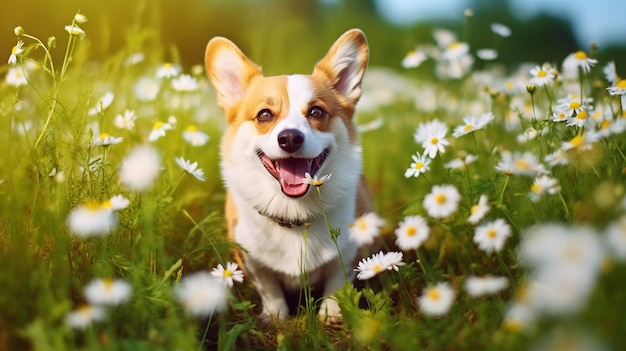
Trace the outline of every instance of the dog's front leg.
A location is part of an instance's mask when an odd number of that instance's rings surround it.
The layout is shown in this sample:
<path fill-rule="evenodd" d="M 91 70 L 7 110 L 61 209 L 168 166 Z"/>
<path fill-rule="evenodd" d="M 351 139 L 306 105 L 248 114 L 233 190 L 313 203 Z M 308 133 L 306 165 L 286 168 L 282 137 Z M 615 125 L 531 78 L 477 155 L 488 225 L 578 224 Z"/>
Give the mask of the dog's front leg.
<path fill-rule="evenodd" d="M 336 299 L 333 295 L 339 288 L 343 287 L 346 282 L 346 278 L 351 282 L 354 278 L 354 271 L 348 267 L 342 267 L 338 258 L 325 265 L 325 269 L 324 298 L 320 306 L 319 315 L 320 320 L 328 324 L 336 324 L 341 322 L 342 318 L 340 308 Z"/>
<path fill-rule="evenodd" d="M 285 319 L 289 317 L 289 310 L 282 287 L 280 282 L 278 273 L 267 268 L 256 262 L 251 258 L 246 258 L 247 265 L 246 266 L 252 282 L 255 288 L 261 297 L 263 308 L 261 316 L 261 322 L 267 324 L 271 323 L 273 319 Z"/>

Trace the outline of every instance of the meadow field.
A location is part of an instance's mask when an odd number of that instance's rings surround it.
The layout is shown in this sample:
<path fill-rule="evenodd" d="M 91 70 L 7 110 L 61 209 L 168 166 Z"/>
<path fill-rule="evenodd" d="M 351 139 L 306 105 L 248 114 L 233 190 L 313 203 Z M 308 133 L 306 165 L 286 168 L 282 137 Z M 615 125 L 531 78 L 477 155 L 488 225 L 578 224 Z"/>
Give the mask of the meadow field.
<path fill-rule="evenodd" d="M 538 55 L 533 62 L 499 65 L 498 56 L 512 32 L 504 23 L 486 24 L 498 48 L 470 47 L 460 32 L 434 27 L 426 41 L 416 42 L 392 68 L 369 65 L 356 115 L 364 154 L 364 168 L 377 210 L 357 219 L 347 234 L 363 245 L 366 258 L 354 267 L 359 277 L 336 292 L 344 323 L 328 326 L 318 320 L 315 309 L 320 302 L 308 288 L 302 292 L 297 316 L 271 325 L 259 324 L 260 299 L 232 259 L 223 214 L 225 193 L 220 179 L 218 146 L 225 124 L 199 57 L 182 59 L 175 49 L 155 46 L 150 27 L 136 27 L 121 49 L 95 60 L 90 53 L 99 38 L 90 38 L 90 13 L 73 12 L 60 24 L 64 36 L 36 36 L 26 27 L 15 27 L 15 47 L 4 47 L 7 61 L 0 64 L 0 213 L 0 350 L 458 350 L 626 350 L 626 181 L 626 115 L 624 111 L 626 81 L 618 76 L 626 61 L 596 59 L 595 47 L 581 47 L 553 62 Z M 324 184 L 312 188 L 324 197 Z M 325 51 L 306 53 L 321 59 Z M 381 55 L 377 46 L 371 45 L 372 55 Z M 370 241 L 378 242 L 377 249 L 367 249 Z"/>

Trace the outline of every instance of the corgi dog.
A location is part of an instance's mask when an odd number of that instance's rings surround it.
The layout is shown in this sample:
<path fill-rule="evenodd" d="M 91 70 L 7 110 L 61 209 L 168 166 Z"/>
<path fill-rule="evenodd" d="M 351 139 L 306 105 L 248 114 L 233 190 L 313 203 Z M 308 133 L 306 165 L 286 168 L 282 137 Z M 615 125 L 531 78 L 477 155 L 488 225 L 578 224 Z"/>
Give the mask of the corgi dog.
<path fill-rule="evenodd" d="M 368 211 L 371 205 L 362 171 L 362 152 L 353 118 L 355 107 L 361 95 L 361 83 L 368 61 L 368 45 L 363 32 L 353 28 L 340 36 L 310 74 L 264 76 L 260 67 L 247 58 L 234 43 L 222 36 L 209 40 L 205 54 L 205 67 L 219 106 L 225 113 L 227 127 L 220 146 L 222 178 L 227 192 L 225 211 L 229 237 L 242 248 L 236 259 L 261 297 L 263 309 L 261 317 L 264 322 L 290 317 L 290 313 L 285 293 L 299 291 L 304 273 L 310 284 L 324 296 L 319 309 L 320 318 L 331 323 L 341 319 L 339 306 L 331 295 L 354 275 L 353 264 L 357 255 L 357 245 L 349 239 L 349 226 L 358 214 Z M 334 242 L 329 228 L 339 229 L 340 234 Z M 321 185 L 315 181 L 332 174 L 332 178 Z"/>

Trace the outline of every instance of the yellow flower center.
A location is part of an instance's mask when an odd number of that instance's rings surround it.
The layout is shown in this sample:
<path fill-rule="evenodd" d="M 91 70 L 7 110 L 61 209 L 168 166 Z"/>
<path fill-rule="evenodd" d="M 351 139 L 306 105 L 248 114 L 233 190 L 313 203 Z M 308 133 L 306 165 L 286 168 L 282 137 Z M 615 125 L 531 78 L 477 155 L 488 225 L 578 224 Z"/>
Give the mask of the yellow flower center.
<path fill-rule="evenodd" d="M 581 111 L 577 113 L 576 118 L 580 120 L 586 120 L 588 117 L 588 113 L 586 111 L 582 110 Z"/>
<path fill-rule="evenodd" d="M 537 77 L 544 77 L 548 75 L 547 71 L 543 70 L 539 70 L 537 73 Z"/>
<path fill-rule="evenodd" d="M 172 63 L 164 63 L 162 67 L 166 69 L 171 69 L 173 67 Z"/>
<path fill-rule="evenodd" d="M 225 277 L 229 277 L 233 276 L 233 272 L 229 271 L 231 270 L 225 269 L 223 273 L 224 278 Z"/>
<path fill-rule="evenodd" d="M 93 200 L 89 200 L 84 203 L 85 208 L 89 209 L 87 210 L 95 211 L 101 208 L 101 204 L 99 201 Z"/>
<path fill-rule="evenodd" d="M 12 53 L 13 55 L 17 54 L 21 52 L 21 50 L 17 45 L 12 48 Z"/>
<path fill-rule="evenodd" d="M 610 120 L 604 120 L 600 125 L 600 129 L 605 129 L 610 127 L 612 123 Z"/>
<path fill-rule="evenodd" d="M 449 44 L 448 49 L 451 50 L 452 50 L 459 47 L 461 44 L 460 42 L 456 42 L 456 41 Z"/>
<path fill-rule="evenodd" d="M 100 204 L 101 208 L 103 208 L 107 209 L 112 208 L 112 204 L 110 200 L 107 200 L 105 201 Z"/>
<path fill-rule="evenodd" d="M 467 132 L 471 131 L 475 128 L 472 124 L 468 124 L 464 127 L 464 131 Z"/>
<path fill-rule="evenodd" d="M 446 201 L 446 196 L 443 194 L 437 194 L 435 198 L 435 201 L 439 204 L 444 204 Z"/>
<path fill-rule="evenodd" d="M 577 51 L 574 56 L 576 59 L 581 60 L 587 59 L 587 56 L 585 52 L 583 51 Z"/>
<path fill-rule="evenodd" d="M 156 130 L 161 129 L 163 127 L 164 123 L 160 121 L 158 121 L 154 124 L 153 129 Z"/>
<path fill-rule="evenodd" d="M 382 271 L 383 269 L 382 265 L 381 264 L 377 264 L 373 266 L 372 269 L 375 273 L 378 273 Z"/>
<path fill-rule="evenodd" d="M 567 117 L 565 113 L 564 112 L 560 112 L 558 116 L 559 119 L 566 119 Z"/>
<path fill-rule="evenodd" d="M 530 190 L 534 193 L 538 194 L 542 192 L 540 191 L 542 190 L 541 186 L 535 183 L 531 186 L 531 188 Z"/>
<path fill-rule="evenodd" d="M 110 290 L 112 288 L 114 281 L 111 279 L 107 278 L 102 280 L 105 287 L 105 289 Z"/>
<path fill-rule="evenodd" d="M 197 126 L 192 124 L 193 125 L 190 125 L 185 129 L 190 132 L 194 132 L 198 130 L 198 127 Z"/>
<path fill-rule="evenodd" d="M 358 230 L 363 231 L 367 229 L 367 225 L 366 221 L 362 219 L 358 219 L 356 223 L 356 226 Z"/>
<path fill-rule="evenodd" d="M 414 168 L 418 170 L 422 169 L 424 167 L 424 163 L 422 162 L 416 162 Z"/>
<path fill-rule="evenodd" d="M 435 145 L 436 144 L 439 142 L 439 139 L 435 137 L 434 136 L 431 140 L 431 144 Z"/>
<path fill-rule="evenodd" d="M 486 235 L 488 235 L 486 236 L 492 239 L 496 237 L 497 236 L 497 232 L 492 228 L 491 228 L 487 231 Z"/>
<path fill-rule="evenodd" d="M 506 329 L 512 332 L 516 333 L 520 332 L 523 328 L 523 324 L 519 321 L 511 319 L 509 319 L 505 321 L 504 325 Z"/>
<path fill-rule="evenodd" d="M 617 83 L 616 87 L 622 89 L 626 89 L 626 79 L 619 79 L 618 83 Z"/>
<path fill-rule="evenodd" d="M 433 288 L 429 289 L 426 295 L 427 295 L 429 299 L 436 301 L 440 300 L 441 296 L 441 293 L 436 288 Z"/>
<path fill-rule="evenodd" d="M 406 228 L 406 235 L 410 237 L 415 235 L 417 233 L 417 229 L 413 226 L 408 226 L 410 227 Z"/>
<path fill-rule="evenodd" d="M 579 102 L 575 101 L 574 101 L 570 103 L 569 106 L 570 109 L 577 109 L 581 107 L 581 104 Z"/>
<path fill-rule="evenodd" d="M 529 163 L 525 160 L 523 159 L 519 159 L 515 161 L 515 167 L 519 170 L 528 170 L 531 168 Z"/>
<path fill-rule="evenodd" d="M 474 214 L 478 212 L 480 208 L 480 206 L 478 205 L 473 205 L 470 210 L 471 214 Z"/>
<path fill-rule="evenodd" d="M 572 146 L 576 148 L 581 146 L 584 142 L 584 138 L 582 135 L 578 135 L 576 136 L 570 140 L 570 142 L 572 145 Z"/>
<path fill-rule="evenodd" d="M 99 135 L 100 140 L 106 140 L 104 139 L 108 138 L 112 136 L 107 133 L 101 133 L 100 137 Z"/>

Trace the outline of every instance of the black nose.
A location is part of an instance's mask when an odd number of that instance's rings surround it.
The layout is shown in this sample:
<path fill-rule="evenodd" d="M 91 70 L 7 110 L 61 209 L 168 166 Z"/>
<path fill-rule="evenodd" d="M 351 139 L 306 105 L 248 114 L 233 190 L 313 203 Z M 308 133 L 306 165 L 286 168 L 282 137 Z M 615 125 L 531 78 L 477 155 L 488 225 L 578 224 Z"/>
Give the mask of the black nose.
<path fill-rule="evenodd" d="M 296 151 L 301 147 L 304 142 L 304 134 L 300 131 L 296 129 L 288 129 L 281 131 L 278 135 L 278 144 L 283 150 L 287 152 L 292 153 Z"/>

